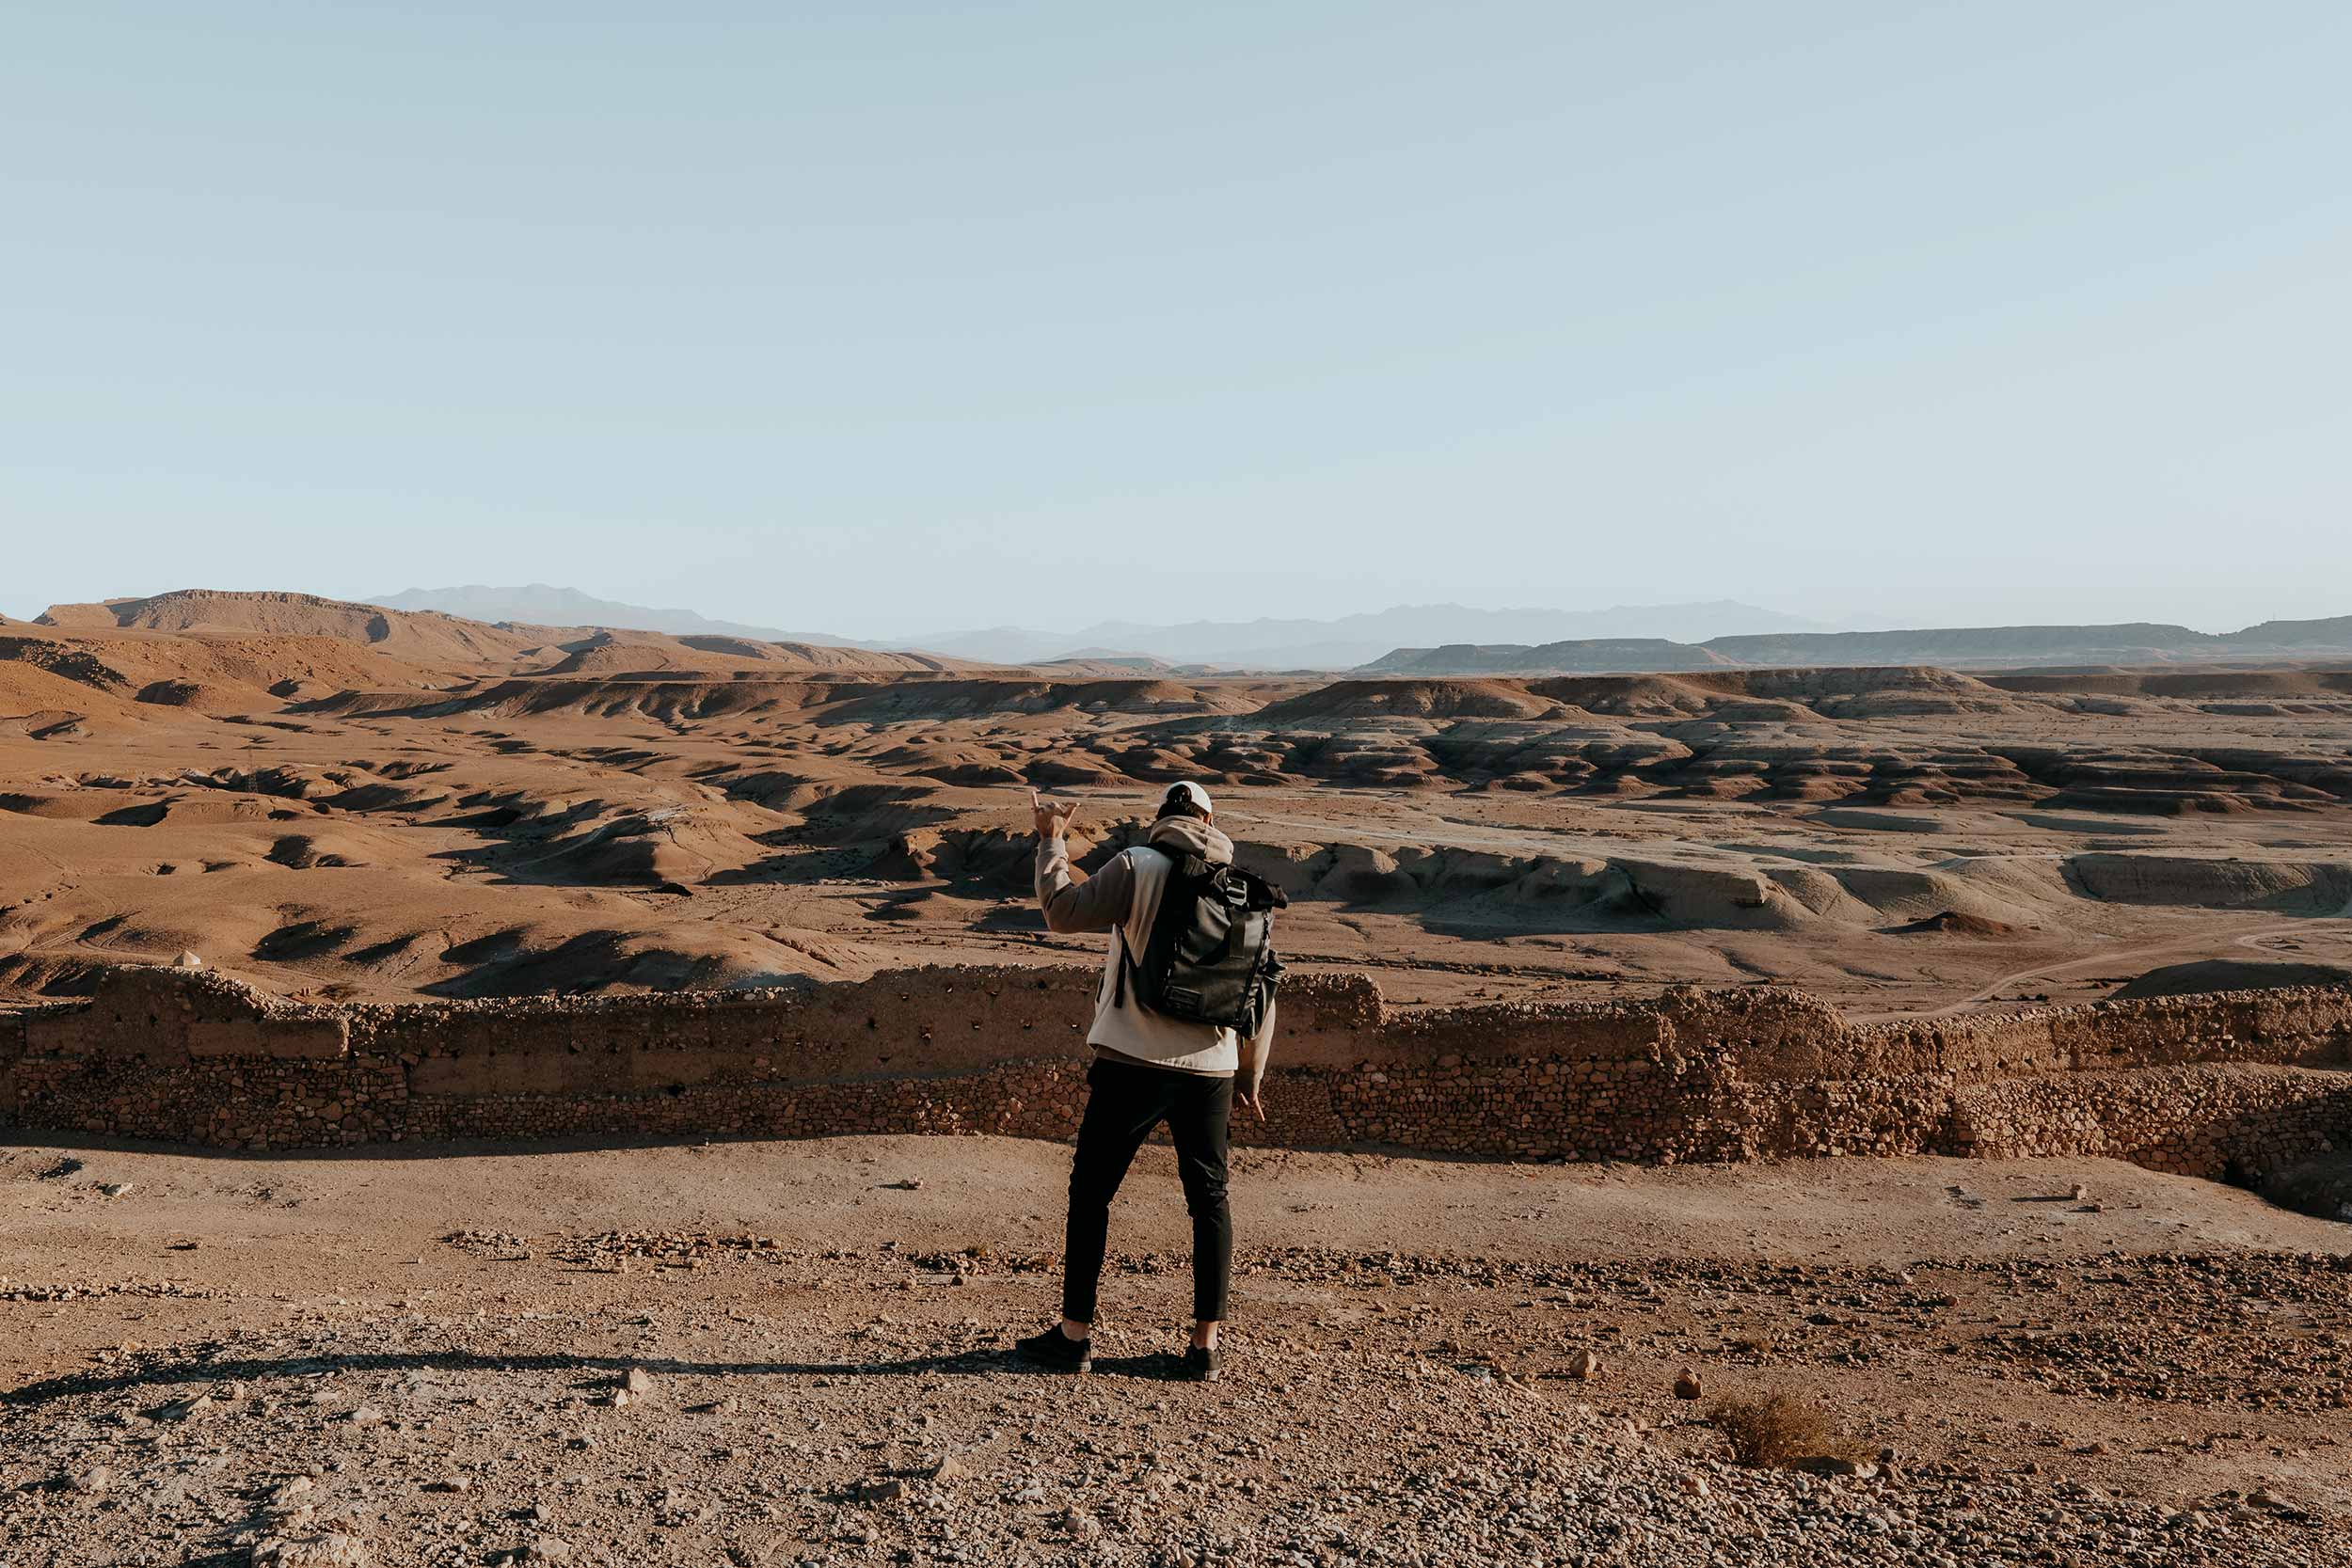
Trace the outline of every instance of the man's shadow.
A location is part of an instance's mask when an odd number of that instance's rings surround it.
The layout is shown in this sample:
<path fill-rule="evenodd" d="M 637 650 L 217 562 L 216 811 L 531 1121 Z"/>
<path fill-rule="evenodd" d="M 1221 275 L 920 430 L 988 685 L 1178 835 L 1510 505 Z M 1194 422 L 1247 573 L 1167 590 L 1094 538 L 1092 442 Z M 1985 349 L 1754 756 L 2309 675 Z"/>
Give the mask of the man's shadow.
<path fill-rule="evenodd" d="M 1119 1356 L 1097 1356 L 1092 1363 L 1093 1375 L 1129 1377 L 1156 1381 L 1181 1381 L 1182 1356 L 1174 1353 L 1156 1352 L 1142 1354 Z"/>
<path fill-rule="evenodd" d="M 557 1372 L 581 1374 L 573 1386 L 581 1393 L 603 1391 L 633 1368 L 657 1376 L 879 1378 L 1008 1375 L 1068 1376 L 1066 1372 L 1025 1361 L 1009 1348 L 988 1347 L 957 1353 L 866 1361 L 752 1361 L 731 1362 L 568 1354 L 499 1354 L 454 1351 L 210 1359 L 202 1362 L 172 1362 L 124 1371 L 84 1370 L 40 1380 L 0 1393 L 0 1407 L 35 1408 L 70 1397 L 237 1382 L 252 1384 L 325 1374 L 419 1370 L 459 1372 Z M 1182 1361 L 1177 1354 L 1163 1353 L 1095 1358 L 1093 1374 L 1173 1381 Z"/>

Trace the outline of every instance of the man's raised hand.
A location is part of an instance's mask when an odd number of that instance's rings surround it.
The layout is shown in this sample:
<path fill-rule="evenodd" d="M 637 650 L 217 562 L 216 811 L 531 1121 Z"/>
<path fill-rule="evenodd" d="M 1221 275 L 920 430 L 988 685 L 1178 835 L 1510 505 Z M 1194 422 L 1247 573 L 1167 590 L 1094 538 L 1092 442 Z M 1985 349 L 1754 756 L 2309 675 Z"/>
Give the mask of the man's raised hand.
<path fill-rule="evenodd" d="M 1030 792 L 1035 830 L 1041 839 L 1051 840 L 1062 837 L 1076 813 L 1079 805 L 1074 801 L 1056 801 L 1043 799 L 1033 786 Z"/>

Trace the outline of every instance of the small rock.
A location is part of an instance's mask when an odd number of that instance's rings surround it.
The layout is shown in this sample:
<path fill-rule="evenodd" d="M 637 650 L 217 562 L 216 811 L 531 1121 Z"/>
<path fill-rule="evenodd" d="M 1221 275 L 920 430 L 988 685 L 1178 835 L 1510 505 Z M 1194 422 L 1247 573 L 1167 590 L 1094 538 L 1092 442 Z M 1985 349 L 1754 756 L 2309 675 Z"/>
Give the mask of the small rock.
<path fill-rule="evenodd" d="M 1595 1352 L 1587 1348 L 1579 1351 L 1570 1360 L 1567 1370 L 1569 1376 L 1581 1381 L 1594 1381 L 1599 1376 L 1600 1363 Z"/>
<path fill-rule="evenodd" d="M 351 1424 L 358 1426 L 370 1426 L 383 1424 L 387 1417 L 379 1408 L 367 1404 L 361 1404 L 351 1411 L 345 1418 Z"/>
<path fill-rule="evenodd" d="M 111 1487 L 116 1476 L 110 1467 L 100 1464 L 72 1477 L 72 1486 L 74 1491 L 90 1495 L 103 1494 Z"/>
<path fill-rule="evenodd" d="M 556 1563 L 572 1561 L 576 1555 L 575 1548 L 567 1542 L 556 1536 L 541 1534 L 526 1545 L 521 1560 L 527 1563 Z"/>
<path fill-rule="evenodd" d="M 856 1487 L 856 1495 L 864 1501 L 885 1501 L 898 1498 L 905 1492 L 905 1482 L 896 1478 L 876 1478 L 863 1481 Z"/>
<path fill-rule="evenodd" d="M 204 961 L 199 955 L 191 950 L 183 949 L 176 957 L 172 967 L 183 970 L 200 970 L 204 965 Z"/>
<path fill-rule="evenodd" d="M 923 1471 L 925 1478 L 936 1482 L 949 1482 L 966 1478 L 969 1473 L 968 1468 L 952 1453 L 946 1453 Z"/>
<path fill-rule="evenodd" d="M 330 1533 L 294 1537 L 271 1537 L 253 1546 L 250 1560 L 254 1568 L 365 1568 L 372 1560 L 372 1553 L 364 1542 L 348 1534 Z"/>
<path fill-rule="evenodd" d="M 460 1475 L 449 1477 L 427 1483 L 425 1490 L 445 1493 L 465 1493 L 470 1491 L 473 1483 L 471 1477 Z"/>
<path fill-rule="evenodd" d="M 128 1181 L 113 1181 L 99 1184 L 99 1191 L 104 1196 L 110 1197 L 119 1197 L 126 1195 L 134 1190 L 135 1184 Z"/>
<path fill-rule="evenodd" d="M 1694 1401 L 1702 1397 L 1703 1386 L 1700 1374 L 1695 1369 L 1685 1368 L 1678 1374 L 1673 1386 L 1673 1393 L 1677 1400 Z"/>
<path fill-rule="evenodd" d="M 653 1384 L 649 1374 L 643 1368 L 631 1368 L 625 1376 L 623 1386 L 631 1396 L 643 1396 L 652 1391 Z"/>
<path fill-rule="evenodd" d="M 169 1421 L 182 1422 L 205 1418 L 217 1411 L 219 1405 L 208 1393 L 177 1402 L 166 1408 L 162 1413 L 162 1418 Z"/>

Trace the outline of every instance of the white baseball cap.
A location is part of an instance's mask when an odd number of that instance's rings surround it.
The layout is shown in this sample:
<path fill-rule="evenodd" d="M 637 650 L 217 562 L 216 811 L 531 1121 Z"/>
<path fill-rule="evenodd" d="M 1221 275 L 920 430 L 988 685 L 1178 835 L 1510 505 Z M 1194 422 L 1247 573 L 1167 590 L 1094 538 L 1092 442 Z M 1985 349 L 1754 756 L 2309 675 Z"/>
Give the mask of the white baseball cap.
<path fill-rule="evenodd" d="M 1180 798 L 1187 800 L 1204 814 L 1213 813 L 1213 808 L 1209 795 L 1200 784 L 1184 780 L 1171 786 L 1164 799 L 1163 805 L 1174 804 Z"/>

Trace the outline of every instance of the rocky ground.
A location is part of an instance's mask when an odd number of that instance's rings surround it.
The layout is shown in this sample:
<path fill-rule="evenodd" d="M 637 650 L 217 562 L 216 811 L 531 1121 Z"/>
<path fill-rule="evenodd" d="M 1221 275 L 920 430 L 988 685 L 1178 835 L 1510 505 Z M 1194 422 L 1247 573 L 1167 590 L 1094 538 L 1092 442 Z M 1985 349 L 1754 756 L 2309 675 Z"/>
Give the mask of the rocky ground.
<path fill-rule="evenodd" d="M 2352 1230 L 2268 1209 L 2249 1195 L 2101 1163 L 1854 1162 L 1642 1172 L 1251 1151 L 1236 1172 L 1243 1274 L 1226 1377 L 1206 1386 L 1171 1380 L 1186 1284 L 1182 1217 L 1165 1151 L 1149 1150 L 1120 1210 L 1098 1370 L 1083 1379 L 1018 1370 L 1001 1349 L 1051 1312 L 1061 1148 L 1006 1140 L 914 1139 L 261 1161 L 45 1147 L 0 1157 L 0 1563 L 2352 1563 Z M 1809 1468 L 1743 1468 L 1715 1420 L 1720 1402 L 1786 1392 L 1819 1409 L 1831 1433 Z"/>

